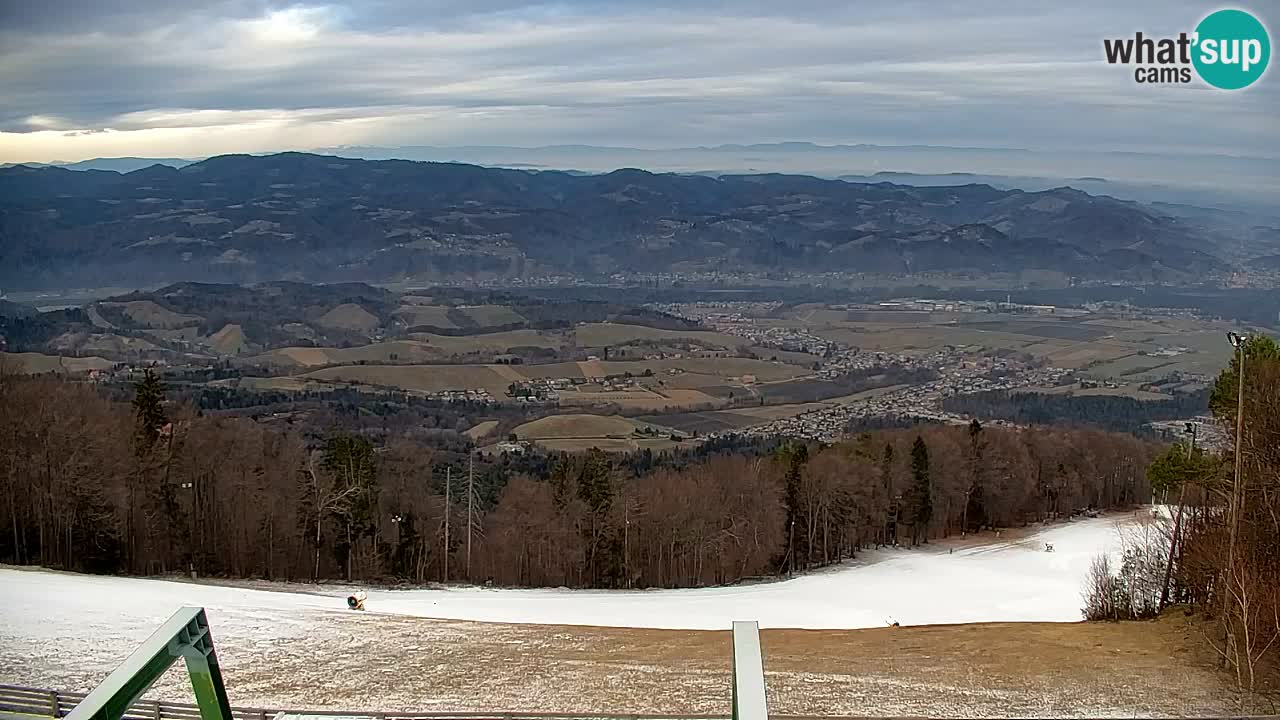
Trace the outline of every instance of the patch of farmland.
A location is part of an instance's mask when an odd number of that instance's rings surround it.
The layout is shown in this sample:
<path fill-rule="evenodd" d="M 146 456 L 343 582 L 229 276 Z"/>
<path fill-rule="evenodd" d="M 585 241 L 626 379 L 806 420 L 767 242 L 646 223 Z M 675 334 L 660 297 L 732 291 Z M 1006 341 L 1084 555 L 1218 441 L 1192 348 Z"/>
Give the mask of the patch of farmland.
<path fill-rule="evenodd" d="M 447 306 L 407 304 L 401 306 L 394 311 L 393 316 L 405 323 L 408 327 L 423 326 L 446 328 L 455 328 L 459 326 L 448 316 L 452 308 Z"/>
<path fill-rule="evenodd" d="M 466 430 L 463 434 L 471 440 L 477 440 L 491 433 L 498 425 L 500 421 L 494 420 L 483 421 Z"/>
<path fill-rule="evenodd" d="M 439 392 L 449 390 L 486 389 L 494 398 L 502 398 L 511 382 L 486 366 L 470 365 L 354 365 L 320 369 L 301 376 L 323 380 L 362 383 L 419 392 Z"/>
<path fill-rule="evenodd" d="M 524 347 L 555 348 L 560 346 L 559 339 L 552 335 L 529 329 L 472 335 L 455 336 L 426 333 L 413 333 L 408 336 L 428 345 L 444 355 L 456 355 L 480 352 L 504 353 L 514 348 Z"/>
<path fill-rule="evenodd" d="M 674 370 L 726 379 L 735 379 L 745 375 L 753 375 L 760 382 L 792 379 L 810 374 L 811 370 L 793 365 L 746 358 L 690 358 L 643 361 L 590 361 L 579 363 L 583 373 L 589 377 L 620 375 L 630 372 L 635 376 L 642 376 L 647 369 L 671 384 L 668 371 Z"/>
<path fill-rule="evenodd" d="M 291 347 L 274 350 L 255 357 L 253 361 L 279 365 L 313 366 L 350 364 L 362 362 L 385 363 L 422 363 L 440 359 L 441 353 L 424 343 L 413 341 L 392 341 L 348 348 L 329 348 Z"/>
<path fill-rule="evenodd" d="M 968 323 L 964 327 L 1021 335 L 1082 342 L 1095 340 L 1109 334 L 1109 329 L 1072 322 L 1031 322 L 1012 320 L 990 322 Z"/>
<path fill-rule="evenodd" d="M 575 390 L 561 391 L 560 402 L 565 405 L 589 405 L 614 404 L 626 409 L 655 411 L 685 407 L 702 407 L 719 404 L 717 400 L 696 390 L 674 389 L 667 388 L 656 390 L 625 390 L 597 391 L 579 388 Z"/>
<path fill-rule="evenodd" d="M 512 371 L 518 373 L 525 378 L 534 379 L 581 378 L 585 377 L 579 363 L 571 362 L 564 362 L 560 363 L 538 364 L 524 364 L 510 367 Z"/>
<path fill-rule="evenodd" d="M 51 355 L 40 353 L 0 353 L 0 366 L 24 374 L 64 373 L 87 372 L 93 370 L 105 370 L 113 367 L 113 362 L 101 357 L 75 357 Z"/>
<path fill-rule="evenodd" d="M 671 428 L 688 433 L 708 434 L 732 430 L 760 423 L 759 419 L 728 411 L 705 411 L 701 412 L 671 413 L 641 416 L 638 420 Z"/>
<path fill-rule="evenodd" d="M 587 414 L 564 414 L 544 417 L 518 426 L 512 431 L 522 440 L 537 440 L 553 438 L 574 438 L 629 437 L 643 425 L 624 417 Z"/>
<path fill-rule="evenodd" d="M 315 322 L 324 327 L 343 329 L 364 333 L 369 333 L 377 329 L 381 323 L 378 317 L 356 303 L 344 303 L 335 307 L 319 317 Z"/>
<path fill-rule="evenodd" d="M 648 341 L 679 340 L 694 341 L 715 347 L 732 348 L 748 343 L 745 339 L 711 331 L 659 329 L 645 326 L 614 323 L 590 323 L 576 327 L 575 332 L 577 344 L 581 347 L 599 347 L 624 344 L 636 340 Z"/>
<path fill-rule="evenodd" d="M 492 327 L 526 322 L 524 318 L 508 306 L 496 305 L 482 305 L 458 308 L 474 322 L 477 327 Z"/>
<path fill-rule="evenodd" d="M 225 355 L 238 355 L 247 351 L 250 347 L 240 324 L 226 324 L 219 330 L 208 337 L 206 341 L 209 346 L 219 353 Z"/>
<path fill-rule="evenodd" d="M 1106 343 L 1091 343 L 1082 345 L 1075 345 L 1052 351 L 1045 356 L 1053 366 L 1072 369 L 1083 367 L 1094 362 L 1106 362 L 1133 355 L 1134 351 L 1131 347 Z"/>
<path fill-rule="evenodd" d="M 101 303 L 104 308 L 118 308 L 124 316 L 137 325 L 148 328 L 163 329 L 171 329 L 200 322 L 202 318 L 196 315 L 181 314 L 167 309 L 150 300 Z"/>

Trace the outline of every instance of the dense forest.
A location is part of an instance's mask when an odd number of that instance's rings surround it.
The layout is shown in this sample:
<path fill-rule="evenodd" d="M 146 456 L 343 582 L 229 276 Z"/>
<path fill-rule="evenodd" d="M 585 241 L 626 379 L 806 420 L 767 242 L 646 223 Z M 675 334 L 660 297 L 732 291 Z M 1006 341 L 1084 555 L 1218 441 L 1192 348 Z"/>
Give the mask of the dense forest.
<path fill-rule="evenodd" d="M 950 396 L 943 400 L 943 408 L 951 412 L 1024 424 L 1086 425 L 1116 432 L 1138 432 L 1143 426 L 1156 421 L 1192 417 L 1208 411 L 1208 390 L 1179 394 L 1164 400 L 1140 400 L 1126 396 L 1030 393 L 1022 392 L 994 391 Z"/>
<path fill-rule="evenodd" d="M 319 436 L 272 423 L 208 412 L 169 399 L 163 378 L 149 373 L 139 378 L 127 402 L 87 383 L 0 374 L 0 519 L 0 560 L 95 572 L 145 574 L 193 571 L 216 576 L 421 582 L 442 580 L 534 586 L 615 587 L 698 586 L 798 571 L 840 561 L 877 544 L 917 544 L 972 528 L 1016 525 L 1061 516 L 1083 507 L 1117 507 L 1150 500 L 1144 469 L 1160 448 L 1129 436 L 1092 431 L 935 426 L 867 432 L 834 446 L 729 441 L 673 459 L 588 453 L 478 462 L 473 476 L 466 448 L 440 448 L 410 435 L 342 430 Z"/>

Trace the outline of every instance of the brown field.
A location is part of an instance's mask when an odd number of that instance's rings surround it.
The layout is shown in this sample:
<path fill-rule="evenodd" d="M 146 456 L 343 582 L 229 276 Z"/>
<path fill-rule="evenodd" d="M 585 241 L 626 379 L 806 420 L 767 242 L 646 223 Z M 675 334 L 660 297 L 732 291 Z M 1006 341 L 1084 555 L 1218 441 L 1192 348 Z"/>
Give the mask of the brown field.
<path fill-rule="evenodd" d="M 522 378 L 533 379 L 580 378 L 585 377 L 578 362 L 562 362 L 546 364 L 512 366 L 511 371 L 518 373 Z"/>
<path fill-rule="evenodd" d="M 207 338 L 206 343 L 217 352 L 224 355 L 238 355 L 248 350 L 248 344 L 241 325 L 235 324 L 227 324 Z"/>
<path fill-rule="evenodd" d="M 352 382 L 394 387 L 410 391 L 425 392 L 436 392 L 448 390 L 485 389 L 496 398 L 503 398 L 511 381 L 486 366 L 468 365 L 357 365 L 326 368 L 308 373 L 301 377 L 323 380 Z"/>
<path fill-rule="evenodd" d="M 671 428 L 657 426 L 617 416 L 608 416 L 585 414 L 569 414 L 544 417 L 516 427 L 513 432 L 522 440 L 529 440 L 548 450 L 567 452 L 580 452 L 595 448 L 608 452 L 632 452 L 646 448 L 657 451 L 675 447 L 678 443 L 670 439 Z M 636 436 L 635 430 L 647 427 L 658 432 L 658 436 Z"/>
<path fill-rule="evenodd" d="M 522 440 L 536 440 L 556 438 L 628 438 L 643 424 L 618 416 L 606 416 L 586 414 L 570 414 L 549 416 L 523 424 L 515 428 L 513 432 Z"/>
<path fill-rule="evenodd" d="M 116 303 L 103 303 L 103 307 L 116 307 L 121 308 L 123 314 L 136 324 L 144 327 L 160 329 L 170 329 L 196 323 L 203 319 L 199 316 L 177 313 L 167 309 L 150 300 L 142 300 Z"/>
<path fill-rule="evenodd" d="M 125 355 L 132 352 L 155 351 L 161 348 L 156 344 L 141 338 L 105 333 L 89 335 L 74 345 L 74 349 L 79 352 L 92 354 L 96 353 Z M 60 349 L 64 348 L 60 341 L 72 337 L 68 334 L 56 340 L 51 344 Z M 64 349 L 73 349 L 70 346 Z"/>
<path fill-rule="evenodd" d="M 586 405 L 615 404 L 626 409 L 657 411 L 670 408 L 689 407 L 697 407 L 721 404 L 723 401 L 697 390 L 669 388 L 647 390 L 603 391 L 580 390 L 560 391 L 560 402 L 565 405 Z"/>
<path fill-rule="evenodd" d="M 64 373 L 74 373 L 113 368 L 113 362 L 101 357 L 74 357 L 50 355 L 39 353 L 0 353 L 0 368 L 23 374 Z"/>
<path fill-rule="evenodd" d="M 690 631 L 500 624 L 418 619 L 393 615 L 299 611 L 310 631 L 286 644 L 262 641 L 261 630 L 219 632 L 215 619 L 219 656 L 232 705 L 393 712 L 484 712 L 730 714 L 731 642 L 728 631 Z M 1176 612 L 1157 621 L 1120 623 L 1000 623 L 840 631 L 764 630 L 761 634 L 769 710 L 774 714 L 859 717 L 1069 717 L 1226 716 L 1273 711 L 1252 701 L 1243 703 L 1203 648 L 1202 628 Z M 132 650 L 129 646 L 102 647 L 100 663 L 48 652 L 38 664 L 1 646 L 0 681 L 37 686 L 55 682 L 62 689 L 89 690 Z M 178 670 L 167 673 L 145 697 L 190 703 L 190 681 Z"/>
<path fill-rule="evenodd" d="M 326 348 L 296 347 L 282 348 L 254 357 L 251 361 L 278 365 L 307 367 L 312 366 L 348 364 L 362 362 L 389 363 L 393 362 L 422 363 L 440 359 L 440 355 L 427 345 L 416 341 L 393 341 L 348 348 Z"/>
<path fill-rule="evenodd" d="M 463 434 L 471 440 L 477 440 L 491 433 L 498 425 L 500 421 L 494 420 L 483 421 L 468 429 Z"/>
<path fill-rule="evenodd" d="M 180 340 L 190 342 L 200 340 L 199 326 L 194 325 L 171 329 L 149 329 L 146 334 L 151 337 L 166 341 Z"/>
<path fill-rule="evenodd" d="M 353 303 L 346 303 L 336 306 L 315 320 L 317 324 L 327 327 L 344 329 L 367 333 L 371 332 L 380 326 L 380 320 L 361 306 Z"/>
<path fill-rule="evenodd" d="M 811 366 L 814 361 L 820 359 L 815 356 L 807 353 L 793 352 L 761 346 L 752 346 L 748 350 L 762 360 L 771 360 L 775 359 L 782 362 L 803 366 Z"/>
<path fill-rule="evenodd" d="M 400 306 L 394 313 L 395 316 L 410 326 L 419 326 L 417 325 L 451 328 L 456 327 L 455 323 L 447 317 L 450 307 L 446 306 L 408 304 Z"/>
<path fill-rule="evenodd" d="M 600 347 L 608 345 L 618 345 L 637 340 L 679 340 L 694 341 L 718 347 L 733 348 L 746 344 L 745 339 L 710 331 L 682 330 L 668 330 L 636 325 L 609 323 L 590 323 L 576 327 L 575 333 L 578 347 Z"/>
<path fill-rule="evenodd" d="M 466 315 L 480 327 L 488 327 L 504 325 L 509 325 L 513 323 L 523 323 L 526 319 L 509 307 L 500 305 L 481 305 L 479 306 L 465 306 L 461 308 Z"/>
<path fill-rule="evenodd" d="M 442 355 L 456 355 L 477 352 L 487 352 L 504 353 L 513 348 L 524 347 L 556 348 L 561 346 L 560 339 L 553 334 L 527 329 L 462 336 L 450 336 L 427 333 L 414 333 L 409 335 L 412 339 L 425 343 Z"/>
<path fill-rule="evenodd" d="M 793 365 L 746 358 L 684 358 L 646 361 L 589 361 L 578 363 L 585 377 L 602 377 L 612 375 L 621 375 L 628 372 L 638 376 L 649 370 L 662 379 L 670 382 L 668 371 L 674 369 L 690 373 L 725 379 L 732 379 L 747 375 L 754 375 L 758 381 L 786 380 L 809 375 L 812 370 Z"/>

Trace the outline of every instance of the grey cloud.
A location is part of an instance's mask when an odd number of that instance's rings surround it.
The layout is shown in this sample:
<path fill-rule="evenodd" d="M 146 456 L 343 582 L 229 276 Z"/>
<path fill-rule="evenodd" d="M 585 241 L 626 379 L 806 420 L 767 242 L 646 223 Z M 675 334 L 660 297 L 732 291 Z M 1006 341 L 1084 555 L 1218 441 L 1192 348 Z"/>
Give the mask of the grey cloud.
<path fill-rule="evenodd" d="M 0 42 L 0 130 L 21 133 L 49 128 L 31 118 L 58 118 L 57 130 L 204 127 L 276 116 L 305 124 L 380 119 L 386 141 L 464 142 L 475 136 L 496 144 L 600 142 L 616 145 L 697 144 L 796 139 L 973 145 L 1217 150 L 1251 155 L 1280 153 L 1280 132 L 1273 120 L 1280 93 L 1274 76 L 1248 92 L 1225 94 L 1191 88 L 1137 86 L 1128 72 L 1101 62 L 1101 39 L 1134 32 L 1171 33 L 1188 28 L 1207 8 L 1185 0 L 1143 3 L 973 2 L 955 7 L 919 0 L 864 2 L 580 2 L 533 4 L 495 0 L 419 3 L 403 0 L 318 4 L 233 0 L 192 4 L 161 2 L 12 4 L 5 6 Z M 274 12 L 286 13 L 277 27 L 262 22 Z"/>

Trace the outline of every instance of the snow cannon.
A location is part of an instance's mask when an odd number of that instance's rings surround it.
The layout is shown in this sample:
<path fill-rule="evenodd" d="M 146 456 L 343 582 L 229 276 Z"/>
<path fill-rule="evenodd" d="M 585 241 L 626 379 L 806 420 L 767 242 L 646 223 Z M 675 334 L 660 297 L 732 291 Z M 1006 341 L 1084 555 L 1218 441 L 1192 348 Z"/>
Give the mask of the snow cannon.
<path fill-rule="evenodd" d="M 349 609 L 356 610 L 363 610 L 365 609 L 364 605 L 368 595 L 363 591 L 358 591 L 346 598 Z"/>

